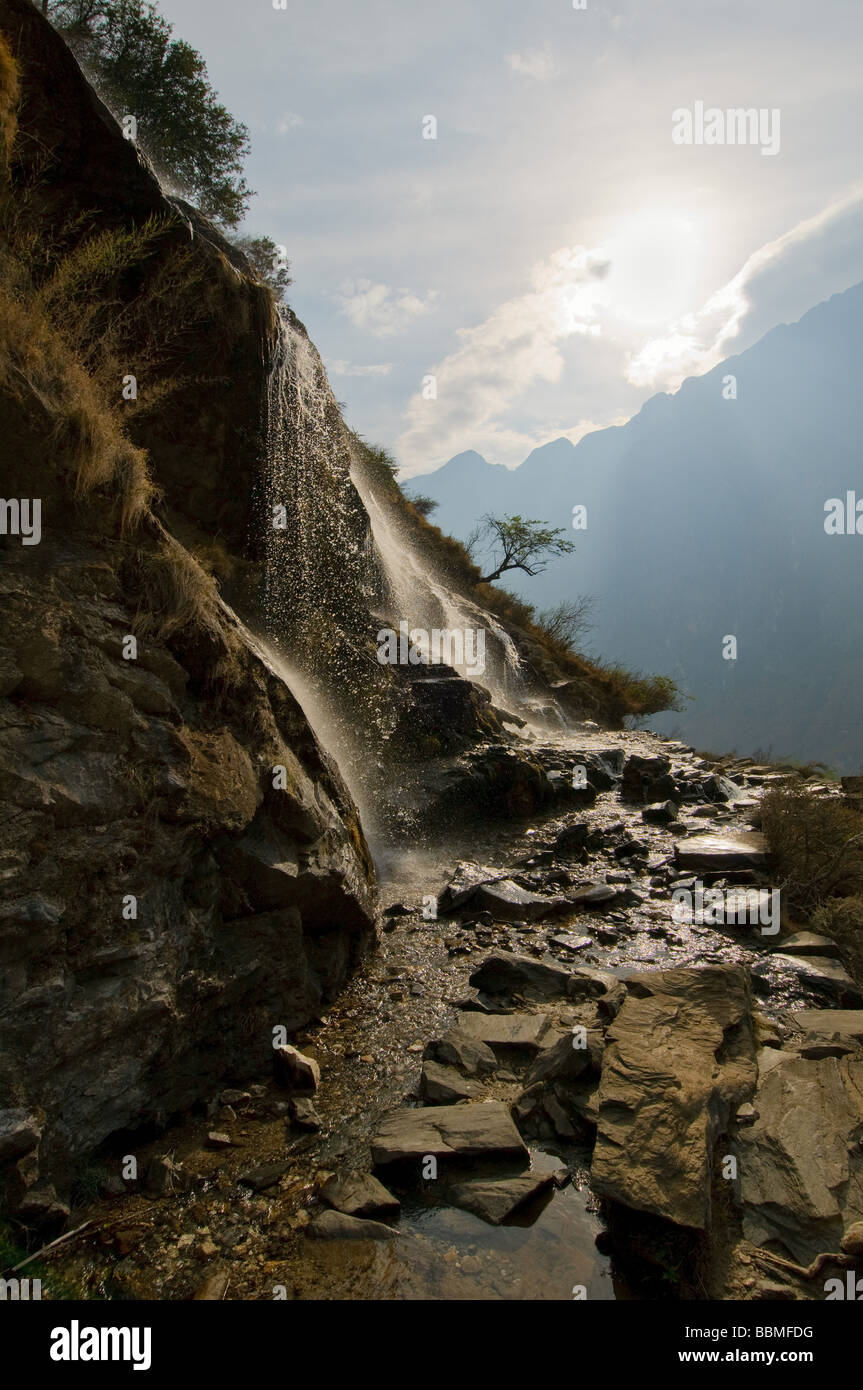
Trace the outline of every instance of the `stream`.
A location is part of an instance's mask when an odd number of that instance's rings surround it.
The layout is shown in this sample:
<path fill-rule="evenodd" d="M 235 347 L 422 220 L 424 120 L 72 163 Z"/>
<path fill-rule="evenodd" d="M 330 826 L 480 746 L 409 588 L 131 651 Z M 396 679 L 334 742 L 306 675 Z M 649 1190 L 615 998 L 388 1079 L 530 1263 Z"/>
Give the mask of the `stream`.
<path fill-rule="evenodd" d="M 686 805 L 674 826 L 645 825 L 639 807 L 622 803 L 615 788 L 599 794 L 593 809 L 513 824 L 484 825 L 459 845 L 437 842 L 403 848 L 372 844 L 379 875 L 383 927 L 377 947 L 322 1019 L 289 1040 L 321 1065 L 321 1082 L 314 1099 L 321 1131 L 300 1135 L 290 1125 L 286 1095 L 266 1079 L 222 1091 L 206 1110 L 134 1150 L 141 1172 L 153 1155 L 169 1155 L 183 1175 L 181 1190 L 157 1196 L 140 1188 L 78 1207 L 72 1221 L 93 1220 L 97 1239 L 56 1257 L 55 1274 L 97 1298 L 374 1299 L 570 1299 L 574 1289 L 592 1300 L 641 1297 L 603 1252 L 601 1205 L 589 1187 L 589 1152 L 557 1140 L 531 1142 L 531 1172 L 554 1172 L 555 1182 L 535 1205 L 500 1227 L 436 1200 L 433 1183 L 399 1191 L 402 1200 L 397 1239 L 312 1241 L 305 1230 L 322 1208 L 317 1194 L 329 1175 L 370 1171 L 370 1139 L 384 1113 L 419 1101 L 418 1087 L 425 1045 L 456 1025 L 475 967 L 490 954 L 513 951 L 557 964 L 598 966 L 616 973 L 719 961 L 763 965 L 776 943 L 749 932 L 673 922 L 668 882 L 661 879 L 681 839 L 713 829 L 748 831 L 769 769 L 752 769 L 737 803 L 709 809 Z M 445 888 L 459 860 L 468 858 L 549 891 L 549 872 L 558 890 L 603 881 L 635 889 L 639 899 L 630 906 L 534 923 L 423 917 L 422 902 Z M 665 752 L 681 771 L 698 767 L 698 754 L 644 732 L 587 732 L 534 747 L 547 768 L 567 769 L 580 754 L 615 748 L 648 757 Z M 582 818 L 612 838 L 636 833 L 647 847 L 636 867 L 604 847 L 583 864 L 548 865 L 549 847 L 561 829 Z M 801 980 L 765 975 L 766 1017 L 813 1002 Z M 522 1089 L 523 1064 L 503 1062 L 486 1083 L 484 1098 L 512 1102 Z M 284 1169 L 257 1192 L 241 1180 L 264 1164 Z M 567 1010 L 544 1005 L 562 1028 L 568 1028 Z M 214 1149 L 207 1135 L 225 1134 L 232 1146 Z"/>

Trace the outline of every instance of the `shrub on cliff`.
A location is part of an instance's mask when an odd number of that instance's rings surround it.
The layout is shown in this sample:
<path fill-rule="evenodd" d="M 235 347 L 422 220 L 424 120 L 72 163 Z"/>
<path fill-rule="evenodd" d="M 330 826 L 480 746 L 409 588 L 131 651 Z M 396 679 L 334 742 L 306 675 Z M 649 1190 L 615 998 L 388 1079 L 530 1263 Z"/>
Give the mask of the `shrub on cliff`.
<path fill-rule="evenodd" d="M 243 163 L 249 148 L 248 129 L 232 117 L 210 86 L 204 59 L 188 42 L 172 38 L 173 28 L 149 0 L 51 0 L 47 15 L 65 39 L 119 120 L 133 115 L 137 123 L 137 139 L 162 177 L 191 198 L 205 215 L 232 228 L 241 222 L 252 194 L 243 177 Z"/>
<path fill-rule="evenodd" d="M 819 792 L 805 785 L 790 783 L 766 794 L 761 803 L 762 825 L 790 911 L 807 916 L 834 900 L 863 893 L 863 816 L 841 798 Z"/>

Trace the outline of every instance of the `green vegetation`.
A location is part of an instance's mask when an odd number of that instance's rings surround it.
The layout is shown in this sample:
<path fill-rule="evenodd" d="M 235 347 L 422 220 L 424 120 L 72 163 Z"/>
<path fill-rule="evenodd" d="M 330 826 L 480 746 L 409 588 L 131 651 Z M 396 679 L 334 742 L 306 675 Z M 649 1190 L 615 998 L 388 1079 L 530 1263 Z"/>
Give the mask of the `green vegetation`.
<path fill-rule="evenodd" d="M 232 238 L 232 242 L 247 258 L 258 280 L 270 288 L 277 300 L 283 301 L 286 289 L 292 282 L 287 262 L 283 262 L 281 250 L 272 239 L 266 236 L 258 237 L 243 236 Z"/>
<path fill-rule="evenodd" d="M 496 517 L 486 514 L 468 540 L 466 549 L 472 558 L 479 552 L 492 552 L 494 568 L 479 581 L 491 584 L 506 572 L 520 570 L 531 577 L 544 570 L 550 558 L 573 552 L 575 547 L 562 528 L 549 528 L 536 519 L 524 519 L 519 515 Z"/>
<path fill-rule="evenodd" d="M 438 502 L 434 499 L 425 495 L 415 495 L 410 498 L 411 504 L 421 517 L 428 518 L 438 507 Z"/>
<path fill-rule="evenodd" d="M 195 203 L 205 215 L 231 228 L 240 224 L 252 195 L 243 176 L 243 165 L 250 146 L 247 128 L 233 118 L 210 87 L 204 58 L 185 41 L 173 38 L 173 27 L 148 0 L 52 0 L 47 10 L 49 18 L 67 42 L 119 120 L 133 115 L 138 127 L 137 139 L 162 178 Z"/>

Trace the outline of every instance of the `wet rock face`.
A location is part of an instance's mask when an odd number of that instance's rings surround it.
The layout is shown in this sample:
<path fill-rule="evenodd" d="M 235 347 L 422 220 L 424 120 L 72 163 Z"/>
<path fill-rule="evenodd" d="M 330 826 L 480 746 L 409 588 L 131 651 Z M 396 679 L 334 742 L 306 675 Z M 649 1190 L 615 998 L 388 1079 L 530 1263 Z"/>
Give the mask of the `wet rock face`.
<path fill-rule="evenodd" d="M 591 1172 L 594 1190 L 619 1204 L 699 1230 L 710 1229 L 715 1141 L 738 1106 L 750 1099 L 755 1086 L 756 1072 L 746 971 L 736 966 L 659 971 L 629 980 L 630 993 L 607 1033 L 598 1098 L 598 1131 Z"/>
<path fill-rule="evenodd" d="M 42 534 L 39 546 L 23 547 L 10 537 L 0 550 L 0 668 L 5 674 L 0 702 L 0 814 L 4 828 L 0 930 L 0 1111 L 12 1111 L 4 1152 L 6 1198 L 35 1220 L 53 1219 L 60 1207 L 43 1180 L 62 1177 L 112 1133 L 163 1121 L 210 1093 L 224 1075 L 248 1076 L 272 1064 L 274 1027 L 290 1033 L 315 1016 L 344 982 L 374 934 L 374 873 L 352 800 L 289 690 L 253 649 L 231 612 L 212 601 L 205 617 L 160 638 L 140 574 L 157 561 L 166 533 L 150 521 L 131 540 L 118 536 L 110 496 L 71 505 L 72 460 L 54 435 L 51 413 L 25 383 L 0 399 L 4 427 L 14 444 L 8 471 L 9 494 L 42 498 Z"/>
<path fill-rule="evenodd" d="M 324 756 L 290 693 L 248 648 L 237 645 L 231 686 L 214 693 L 206 653 L 142 636 L 136 660 L 123 660 L 122 640 L 138 626 L 134 606 L 122 589 L 117 546 L 46 530 L 39 551 L 40 578 L 28 564 L 27 552 L 5 548 L 0 559 L 0 589 L 8 620 L 4 627 L 5 655 L 21 674 L 0 704 L 3 899 L 0 905 L 0 1106 L 40 1106 L 47 1114 L 39 1154 L 43 1172 L 96 1147 L 108 1134 L 185 1109 L 228 1072 L 246 1077 L 270 1062 L 276 1025 L 290 1033 L 318 1014 L 346 978 L 373 935 L 372 871 L 355 810 L 337 772 Z"/>
<path fill-rule="evenodd" d="M 823 1251 L 839 1250 L 843 1233 L 863 1211 L 863 1150 L 859 1144 L 863 1127 L 863 1049 L 858 1047 L 854 1056 L 812 1058 L 777 1052 L 770 1060 L 772 1065 L 762 1067 L 755 1102 L 756 1120 L 739 1133 L 744 1236 L 757 1244 L 779 1240 L 795 1259 L 807 1264 Z"/>

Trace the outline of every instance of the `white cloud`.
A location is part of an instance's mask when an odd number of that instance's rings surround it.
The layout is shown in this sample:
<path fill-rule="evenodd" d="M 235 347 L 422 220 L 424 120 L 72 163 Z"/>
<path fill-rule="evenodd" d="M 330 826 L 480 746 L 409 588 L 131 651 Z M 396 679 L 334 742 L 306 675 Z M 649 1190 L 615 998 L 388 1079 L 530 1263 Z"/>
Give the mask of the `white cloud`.
<path fill-rule="evenodd" d="M 521 54 L 515 53 L 506 55 L 506 61 L 513 73 L 540 81 L 548 81 L 556 74 L 557 68 L 550 50 L 547 45 L 545 48 Z"/>
<path fill-rule="evenodd" d="M 751 254 L 734 277 L 712 295 L 699 311 L 684 315 L 672 323 L 663 335 L 648 339 L 629 359 L 626 379 L 634 386 L 676 390 L 687 376 L 705 374 L 726 357 L 751 306 L 747 288 L 754 278 L 793 247 L 819 234 L 851 207 L 863 202 L 863 188 L 856 187 L 811 217 L 801 221 L 788 231 Z"/>
<path fill-rule="evenodd" d="M 280 135 L 284 135 L 304 124 L 303 118 L 296 113 L 292 112 L 286 112 L 278 121 L 276 127 L 276 132 Z"/>
<path fill-rule="evenodd" d="M 383 376 L 387 375 L 391 372 L 393 364 L 388 363 L 364 365 L 354 364 L 345 360 L 328 360 L 326 364 L 328 373 L 332 375 L 358 377 Z"/>
<path fill-rule="evenodd" d="M 540 382 L 558 382 L 565 364 L 557 343 L 574 335 L 597 336 L 601 332 L 598 311 L 606 296 L 607 258 L 603 252 L 581 246 L 562 248 L 532 270 L 533 290 L 501 304 L 488 319 L 473 328 L 459 330 L 460 346 L 431 371 L 437 379 L 437 399 L 427 401 L 420 393 L 413 397 L 406 413 L 407 427 L 395 446 L 406 475 L 436 467 L 455 453 L 470 447 L 513 467 L 534 447 L 560 435 L 560 430 L 544 433 L 541 439 L 505 423 L 519 398 Z M 584 434 L 594 425 L 585 421 Z"/>
<path fill-rule="evenodd" d="M 343 282 L 338 291 L 341 312 L 349 318 L 354 325 L 376 336 L 389 336 L 403 331 L 417 318 L 431 311 L 438 296 L 436 291 L 428 291 L 424 298 L 407 289 L 397 289 L 362 278 Z"/>

